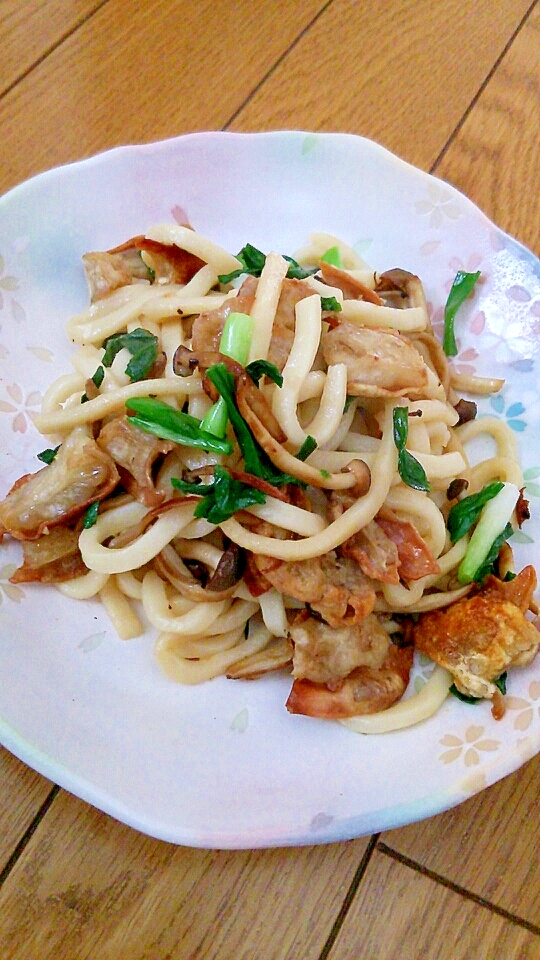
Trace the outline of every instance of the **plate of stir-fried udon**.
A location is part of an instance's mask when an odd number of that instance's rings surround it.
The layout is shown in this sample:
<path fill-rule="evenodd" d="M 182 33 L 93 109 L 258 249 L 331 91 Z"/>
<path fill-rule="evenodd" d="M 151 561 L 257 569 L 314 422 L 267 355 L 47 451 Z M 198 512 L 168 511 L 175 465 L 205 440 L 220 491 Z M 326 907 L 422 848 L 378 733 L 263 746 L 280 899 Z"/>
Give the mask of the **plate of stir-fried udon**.
<path fill-rule="evenodd" d="M 212 847 L 250 847 L 341 840 L 408 822 L 446 809 L 511 772 L 540 749 L 536 550 L 540 410 L 537 383 L 540 264 L 456 191 L 359 137 L 292 133 L 198 134 L 147 146 L 127 147 L 35 177 L 0 200 L 0 328 L 2 465 L 0 469 L 1 743 L 59 784 L 134 827 L 173 842 Z"/>

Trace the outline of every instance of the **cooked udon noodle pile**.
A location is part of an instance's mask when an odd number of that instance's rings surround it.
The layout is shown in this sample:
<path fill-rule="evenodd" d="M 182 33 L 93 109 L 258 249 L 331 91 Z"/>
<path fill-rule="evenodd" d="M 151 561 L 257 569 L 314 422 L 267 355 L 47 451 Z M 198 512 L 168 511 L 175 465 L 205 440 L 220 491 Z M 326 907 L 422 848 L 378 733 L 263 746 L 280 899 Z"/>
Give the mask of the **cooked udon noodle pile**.
<path fill-rule="evenodd" d="M 294 259 L 246 246 L 236 258 L 187 226 L 162 225 L 108 252 L 83 257 L 92 306 L 67 322 L 68 336 L 79 348 L 72 358 L 74 372 L 61 376 L 48 390 L 35 426 L 55 445 L 39 454 L 46 466 L 19 479 L 0 505 L 0 532 L 22 541 L 24 560 L 12 581 L 54 583 L 68 598 L 100 597 L 121 639 L 144 632 L 139 612 L 159 631 L 154 652 L 165 674 L 181 683 L 196 684 L 214 677 L 257 678 L 273 670 L 288 670 L 294 680 L 286 706 L 291 713 L 339 719 L 360 732 L 382 731 L 414 723 L 438 709 L 452 684 L 461 695 L 491 699 L 494 715 L 502 716 L 501 674 L 534 659 L 540 638 L 531 618 L 536 577 L 532 566 L 515 575 L 508 537 L 528 514 L 514 436 L 500 419 L 475 416 L 475 405 L 460 394 L 496 392 L 503 382 L 456 376 L 433 333 L 421 280 L 399 268 L 376 274 L 344 242 L 316 233 Z M 421 693 L 404 697 L 416 648 L 437 664 Z M 465 450 L 483 434 L 490 438 L 494 454 L 472 466 Z"/>

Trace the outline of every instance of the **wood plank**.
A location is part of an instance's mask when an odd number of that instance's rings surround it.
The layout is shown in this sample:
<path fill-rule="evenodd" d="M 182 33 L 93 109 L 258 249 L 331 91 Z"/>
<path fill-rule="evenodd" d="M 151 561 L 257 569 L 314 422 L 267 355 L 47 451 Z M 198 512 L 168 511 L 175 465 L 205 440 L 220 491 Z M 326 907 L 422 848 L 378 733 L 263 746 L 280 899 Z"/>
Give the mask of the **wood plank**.
<path fill-rule="evenodd" d="M 0 747 L 0 795 L 2 799 L 0 806 L 0 869 L 1 871 L 13 850 L 31 823 L 51 791 L 52 785 L 48 780 L 31 770 L 7 751 Z"/>
<path fill-rule="evenodd" d="M 84 157 L 119 144 L 156 140 L 191 131 L 221 128 L 302 30 L 306 28 L 323 5 L 322 0 L 299 0 L 280 9 L 279 30 L 275 30 L 276 10 L 274 0 L 240 0 L 233 6 L 226 0 L 202 0 L 197 4 L 184 0 L 171 4 L 165 0 L 150 0 L 143 4 L 127 4 L 122 0 L 110 0 L 0 101 L 0 114 L 5 162 L 0 169 L 0 193 L 42 169 Z"/>
<path fill-rule="evenodd" d="M 144 836 L 61 792 L 1 890 L 0 905 L 3 921 L 0 933 L 0 955 L 6 960 L 43 960 L 78 957 L 88 960 L 117 960 L 121 956 L 136 960 L 167 960 L 245 960 L 260 956 L 267 960 L 317 960 L 366 848 L 366 840 L 320 847 L 251 851 L 208 851 L 176 847 Z"/>
<path fill-rule="evenodd" d="M 68 5 L 62 0 L 4 0 L 0 5 L 0 35 L 2 39 L 2 57 L 0 63 L 0 95 L 11 86 L 87 17 L 102 4 L 104 0 L 72 0 Z"/>
<path fill-rule="evenodd" d="M 329 960 L 418 960 L 485 960 L 499 958 L 506 960 L 536 960 L 540 954 L 540 937 L 381 853 L 375 852 L 366 874 L 329 956 Z"/>
<path fill-rule="evenodd" d="M 540 844 L 540 826 L 536 812 L 540 787 L 540 756 L 519 771 L 456 808 L 429 820 L 383 834 L 381 838 L 388 846 L 459 885 L 509 911 L 517 913 L 530 922 L 540 926 L 540 891 L 537 880 L 538 867 L 536 852 Z"/>
<path fill-rule="evenodd" d="M 529 7 L 528 0 L 509 3 L 504 0 L 417 0 L 413 10 L 408 0 L 378 0 L 370 4 L 347 0 L 335 0 L 243 109 L 230 129 L 245 130 L 294 128 L 310 130 L 345 131 L 373 138 L 409 161 L 427 170 L 434 162 Z"/>
<path fill-rule="evenodd" d="M 504 228 L 540 253 L 537 210 L 540 191 L 540 157 L 537 150 L 538 128 L 540 124 L 540 10 L 536 8 L 511 47 L 468 117 L 437 171 L 465 192 Z M 384 839 L 390 846 L 428 867 L 511 911 L 516 909 L 531 922 L 540 923 L 540 897 L 537 881 L 537 851 L 540 838 L 536 809 L 540 782 L 540 756 L 518 772 L 454 810 L 428 821 L 385 834 Z M 527 710 L 510 712 L 503 722 L 518 723 L 526 736 Z M 536 708 L 533 700 L 529 712 Z"/>
<path fill-rule="evenodd" d="M 540 256 L 540 233 L 538 229 L 538 198 L 540 194 L 540 154 L 538 148 L 538 131 L 540 127 L 540 9 L 536 7 L 503 60 L 464 124 L 452 146 L 438 167 L 437 173 L 468 194 L 501 228 L 514 235 Z"/>

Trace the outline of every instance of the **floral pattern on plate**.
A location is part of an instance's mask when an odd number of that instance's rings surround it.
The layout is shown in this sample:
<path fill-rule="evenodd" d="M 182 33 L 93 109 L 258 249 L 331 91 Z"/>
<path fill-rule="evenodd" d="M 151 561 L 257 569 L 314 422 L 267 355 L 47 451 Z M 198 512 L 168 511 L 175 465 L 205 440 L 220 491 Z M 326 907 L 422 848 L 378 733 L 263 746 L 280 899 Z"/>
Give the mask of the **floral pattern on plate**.
<path fill-rule="evenodd" d="M 284 706 L 291 681 L 277 674 L 256 682 L 216 680 L 196 688 L 176 686 L 160 674 L 152 655 L 153 633 L 127 643 L 116 638 L 100 605 L 93 601 L 78 603 L 47 587 L 14 588 L 8 578 L 20 556 L 17 544 L 3 543 L 0 564 L 0 671 L 9 681 L 0 688 L 0 741 L 30 765 L 76 794 L 140 830 L 173 842 L 208 847 L 251 847 L 333 841 L 371 833 L 437 813 L 511 772 L 540 749 L 540 661 L 510 674 L 507 713 L 502 721 L 493 721 L 488 703 L 472 707 L 450 697 L 434 717 L 416 728 L 373 738 L 354 735 L 337 724 L 289 716 Z M 482 269 L 482 279 L 457 318 L 458 370 L 506 379 L 500 395 L 480 402 L 480 414 L 502 417 L 510 424 L 521 448 L 534 517 L 515 540 L 519 564 L 535 561 L 540 522 L 534 507 L 539 495 L 540 388 L 537 359 L 540 346 L 540 264 L 529 252 L 497 229 L 477 208 L 450 186 L 406 164 L 373 143 L 349 134 L 264 133 L 260 134 L 200 133 L 161 143 L 122 148 L 34 178 L 0 199 L 0 362 L 10 359 L 0 388 L 1 493 L 23 473 L 39 469 L 36 453 L 52 443 L 38 435 L 31 420 L 51 379 L 69 369 L 70 346 L 63 332 L 66 318 L 86 305 L 86 289 L 79 258 L 88 249 L 107 249 L 163 220 L 186 221 L 234 253 L 247 242 L 293 255 L 312 230 L 325 230 L 352 244 L 378 271 L 399 265 L 421 275 L 438 329 L 448 289 L 457 268 Z M 424 684 L 431 666 L 418 658 L 413 684 Z"/>

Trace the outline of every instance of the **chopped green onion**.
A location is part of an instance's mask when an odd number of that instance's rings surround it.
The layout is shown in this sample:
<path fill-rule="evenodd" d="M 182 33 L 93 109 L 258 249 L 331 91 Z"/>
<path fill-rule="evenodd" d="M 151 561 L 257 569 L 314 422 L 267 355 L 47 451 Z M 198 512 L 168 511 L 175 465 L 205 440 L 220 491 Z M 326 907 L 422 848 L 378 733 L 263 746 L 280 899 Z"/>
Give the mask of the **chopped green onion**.
<path fill-rule="evenodd" d="M 339 246 L 336 245 L 331 247 L 322 255 L 321 260 L 328 264 L 340 269 L 344 269 L 344 266 L 340 251 Z"/>
<path fill-rule="evenodd" d="M 444 318 L 443 348 L 446 355 L 452 357 L 457 355 L 458 350 L 455 338 L 454 325 L 455 316 L 459 308 L 467 298 L 471 292 L 480 275 L 480 271 L 469 273 L 462 271 L 458 271 L 453 282 L 445 307 Z"/>
<path fill-rule="evenodd" d="M 501 545 L 513 531 L 509 522 L 519 497 L 519 490 L 515 484 L 505 483 L 496 495 L 485 504 L 458 571 L 459 583 L 466 584 L 483 577 L 490 570 L 483 570 L 487 560 L 492 563 L 496 560 Z"/>
<path fill-rule="evenodd" d="M 454 543 L 465 536 L 478 519 L 483 508 L 487 502 L 495 497 L 503 489 L 503 483 L 499 481 L 493 481 L 475 494 L 471 494 L 453 506 L 448 514 L 447 525 L 451 540 Z"/>
<path fill-rule="evenodd" d="M 246 364 L 249 354 L 254 324 L 253 318 L 246 314 L 232 311 L 226 318 L 221 337 L 219 350 L 222 354 L 231 358 L 244 365 Z M 225 436 L 228 420 L 227 409 L 222 397 L 213 405 L 203 419 L 201 425 L 202 429 L 222 438 Z"/>
<path fill-rule="evenodd" d="M 164 402 L 151 398 L 134 398 L 126 402 L 129 422 L 143 430 L 164 439 L 183 445 L 195 447 L 210 452 L 221 454 L 231 454 L 234 446 L 230 441 L 216 436 L 202 429 L 200 422 L 196 418 L 176 410 Z"/>
<path fill-rule="evenodd" d="M 428 491 L 430 487 L 424 469 L 417 459 L 406 449 L 406 445 L 408 434 L 408 420 L 409 412 L 407 407 L 395 407 L 393 411 L 393 428 L 395 445 L 398 451 L 398 471 L 403 482 L 412 488 L 421 491 Z"/>

